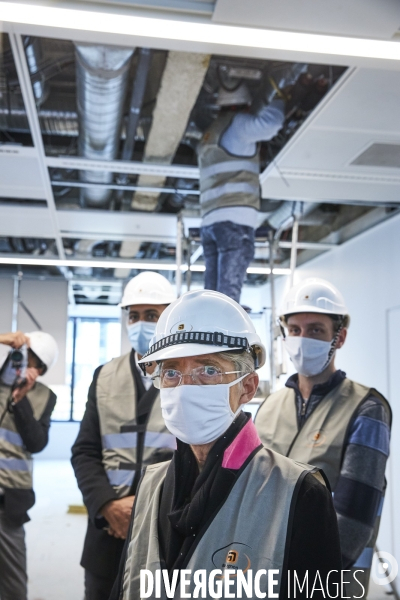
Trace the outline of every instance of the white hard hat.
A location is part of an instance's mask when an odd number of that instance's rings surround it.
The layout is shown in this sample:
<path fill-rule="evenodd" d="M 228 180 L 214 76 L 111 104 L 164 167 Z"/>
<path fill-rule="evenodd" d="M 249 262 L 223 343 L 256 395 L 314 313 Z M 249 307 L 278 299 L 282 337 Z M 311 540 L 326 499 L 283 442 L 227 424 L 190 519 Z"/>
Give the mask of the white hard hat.
<path fill-rule="evenodd" d="M 348 313 L 343 296 L 335 286 L 326 280 L 319 278 L 307 278 L 291 288 L 285 297 L 283 303 L 280 313 L 281 318 L 296 313 L 318 313 L 330 315 L 337 315 L 348 316 Z"/>
<path fill-rule="evenodd" d="M 166 278 L 158 273 L 150 271 L 144 271 L 129 281 L 125 288 L 120 307 L 125 308 L 132 305 L 147 304 L 160 305 L 169 304 L 175 300 L 176 296 L 170 283 Z"/>
<path fill-rule="evenodd" d="M 238 88 L 232 91 L 228 90 L 221 86 L 218 91 L 217 106 L 228 106 L 251 105 L 252 99 L 248 88 L 245 83 L 241 83 Z"/>
<path fill-rule="evenodd" d="M 231 298 L 219 292 L 208 290 L 196 290 L 184 294 L 167 308 L 162 314 L 156 326 L 155 334 L 151 341 L 149 350 L 139 362 L 147 362 L 182 357 L 194 356 L 233 350 L 251 350 L 257 369 L 265 363 L 266 357 L 266 350 L 250 318 L 243 308 Z"/>
<path fill-rule="evenodd" d="M 54 338 L 49 334 L 42 331 L 35 331 L 33 332 L 24 334 L 30 339 L 30 348 L 34 353 L 46 366 L 48 371 L 56 361 L 58 356 L 58 346 Z"/>

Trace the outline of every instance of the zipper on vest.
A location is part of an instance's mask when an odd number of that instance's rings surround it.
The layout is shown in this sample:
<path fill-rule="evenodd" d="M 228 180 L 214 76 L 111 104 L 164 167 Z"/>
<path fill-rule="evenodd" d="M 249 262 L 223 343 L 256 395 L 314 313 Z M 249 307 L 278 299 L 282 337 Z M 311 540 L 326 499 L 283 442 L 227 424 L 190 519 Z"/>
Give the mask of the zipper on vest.
<path fill-rule="evenodd" d="M 289 457 L 291 451 L 302 428 L 304 424 L 303 419 L 301 419 L 299 425 L 298 430 L 291 443 L 287 452 L 286 457 Z M 304 417 L 305 415 L 308 400 L 304 400 L 302 397 L 302 403 L 301 408 L 300 417 Z"/>

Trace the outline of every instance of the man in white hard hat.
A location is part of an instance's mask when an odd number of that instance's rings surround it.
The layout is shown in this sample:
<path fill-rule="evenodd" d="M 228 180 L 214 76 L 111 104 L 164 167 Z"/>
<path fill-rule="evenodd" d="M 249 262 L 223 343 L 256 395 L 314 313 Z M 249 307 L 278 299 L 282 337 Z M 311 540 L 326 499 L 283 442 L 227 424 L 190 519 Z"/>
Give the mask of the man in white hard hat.
<path fill-rule="evenodd" d="M 118 571 L 119 562 L 128 528 L 134 497 L 143 465 L 147 465 L 170 459 L 176 442 L 166 428 L 161 411 L 159 393 L 154 387 L 150 376 L 145 377 L 137 362 L 147 351 L 158 320 L 165 309 L 175 298 L 171 284 L 162 275 L 152 272 L 143 272 L 127 283 L 120 307 L 127 312 L 127 329 L 132 348 L 131 352 L 97 368 L 90 388 L 85 412 L 77 439 L 72 449 L 72 465 L 89 514 L 88 526 L 81 563 L 85 570 L 85 600 L 107 600 Z"/>
<path fill-rule="evenodd" d="M 265 363 L 265 349 L 248 315 L 235 301 L 218 292 L 203 290 L 186 293 L 166 310 L 160 318 L 149 350 L 140 363 L 157 362 L 158 366 L 153 380 L 160 389 L 162 411 L 167 427 L 177 438 L 177 449 L 171 462 L 146 467 L 135 501 L 133 518 L 118 578 L 112 594 L 112 600 L 137 600 L 141 598 L 226 597 L 264 597 L 268 588 L 268 597 L 287 598 L 288 571 L 297 570 L 298 577 L 303 577 L 308 569 L 310 580 L 318 569 L 322 580 L 330 570 L 341 570 L 340 551 L 336 519 L 330 494 L 319 471 L 309 465 L 299 464 L 263 447 L 252 422 L 251 415 L 242 411 L 243 406 L 255 395 L 258 383 L 257 369 Z M 235 578 L 238 570 L 247 572 L 253 592 L 240 596 L 236 588 Z M 232 569 L 230 595 L 222 588 L 228 576 L 226 569 Z M 199 572 L 203 583 L 202 591 L 196 596 L 193 591 L 199 581 Z M 273 574 L 266 575 L 267 569 L 275 569 Z M 297 598 L 305 597 L 297 588 Z M 313 598 L 324 597 L 315 591 Z M 331 582 L 337 581 L 337 571 Z"/>
<path fill-rule="evenodd" d="M 27 511 L 34 505 L 35 499 L 32 477 L 32 454 L 42 451 L 47 446 L 50 420 L 56 401 L 56 395 L 45 385 L 37 381 L 55 362 L 58 352 L 56 342 L 50 334 L 39 331 L 26 334 L 18 332 L 0 334 L 0 596 L 1 600 L 27 600 L 27 580 L 25 534 L 23 524 L 30 520 Z"/>
<path fill-rule="evenodd" d="M 310 463 L 324 470 L 334 493 L 334 505 L 337 513 L 344 569 L 363 569 L 362 582 L 367 591 L 373 551 L 377 534 L 385 484 L 385 466 L 389 451 L 391 412 L 388 402 L 377 390 L 357 383 L 347 378 L 344 372 L 335 368 L 335 353 L 345 342 L 350 318 L 342 295 L 330 282 L 317 278 L 310 278 L 301 282 L 290 290 L 284 300 L 280 320 L 286 349 L 297 371 L 286 383 L 286 387 L 268 397 L 258 411 L 255 422 L 260 438 L 266 446 L 293 459 Z"/>

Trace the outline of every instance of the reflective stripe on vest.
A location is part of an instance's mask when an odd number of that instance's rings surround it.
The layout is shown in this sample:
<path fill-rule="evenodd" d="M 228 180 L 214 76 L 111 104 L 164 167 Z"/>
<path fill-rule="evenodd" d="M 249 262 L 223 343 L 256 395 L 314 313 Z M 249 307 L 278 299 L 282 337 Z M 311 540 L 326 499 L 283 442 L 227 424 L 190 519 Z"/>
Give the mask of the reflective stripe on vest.
<path fill-rule="evenodd" d="M 223 569 L 228 553 L 233 550 L 236 554 L 236 563 L 239 568 L 251 568 L 254 574 L 258 569 L 278 569 L 282 572 L 290 509 L 296 484 L 303 473 L 315 473 L 314 467 L 297 463 L 262 447 L 252 458 L 239 476 L 227 498 L 208 528 L 200 538 L 185 569 L 190 569 L 192 573 L 199 569 L 205 569 L 208 575 L 213 569 Z M 169 462 L 147 467 L 139 488 L 135 504 L 134 520 L 124 569 L 121 600 L 140 600 L 140 569 L 149 569 L 152 573 L 161 568 L 159 549 L 158 518 L 160 494 L 169 464 Z M 166 599 L 166 594 L 162 585 L 161 598 Z"/>
<path fill-rule="evenodd" d="M 239 206 L 251 207 L 258 210 L 260 206 L 259 175 L 259 152 L 258 148 L 253 157 L 239 157 L 231 155 L 219 145 L 222 134 L 228 127 L 234 115 L 228 114 L 218 117 L 203 137 L 197 150 L 200 173 L 200 195 L 201 217 L 215 209 L 226 207 Z"/>
<path fill-rule="evenodd" d="M 118 448 L 136 448 L 137 440 L 137 432 L 125 432 L 121 433 L 104 435 L 102 439 L 103 441 L 103 447 L 107 449 Z M 152 448 L 169 448 L 173 450 L 176 448 L 176 440 L 174 436 L 169 433 L 148 431 L 148 429 L 145 434 L 145 446 Z"/>
<path fill-rule="evenodd" d="M 17 430 L 14 417 L 11 412 L 6 412 L 0 430 L 0 488 L 23 489 L 32 489 L 32 472 L 33 462 L 30 454 L 24 447 L 22 439 Z M 40 419 L 47 405 L 50 395 L 50 390 L 40 382 L 36 382 L 33 388 L 28 392 L 27 397 L 32 409 L 35 420 Z M 9 400 L 11 392 L 10 387 L 0 383 L 0 414 L 3 414 Z"/>
<path fill-rule="evenodd" d="M 16 446 L 23 446 L 23 442 L 21 437 L 19 433 L 2 428 L 0 428 L 0 439 L 4 440 Z"/>
<path fill-rule="evenodd" d="M 222 185 L 212 188 L 204 192 L 201 192 L 200 201 L 201 205 L 202 204 L 208 203 L 225 195 L 230 194 L 252 194 L 256 195 L 259 191 L 259 187 L 251 184 L 251 183 L 240 182 L 226 183 Z"/>
<path fill-rule="evenodd" d="M 136 389 L 130 365 L 130 353 L 121 357 L 114 359 L 102 367 L 98 377 L 96 387 L 97 405 L 102 443 L 103 465 L 110 483 L 119 497 L 129 494 L 137 466 L 137 431 L 124 431 L 120 429 L 130 426 L 134 429 L 139 429 L 136 420 Z M 167 431 L 162 415 L 159 394 L 153 405 L 147 424 L 143 453 L 143 466 L 155 462 L 157 453 L 161 450 L 170 450 L 176 448 L 176 439 Z"/>
<path fill-rule="evenodd" d="M 256 162 L 251 162 L 248 160 L 229 160 L 231 161 L 221 162 L 217 164 L 211 165 L 208 167 L 204 167 L 202 171 L 202 177 L 204 180 L 215 175 L 222 173 L 234 172 L 239 171 L 248 171 L 255 174 L 259 175 L 259 166 Z"/>
<path fill-rule="evenodd" d="M 390 410 L 387 400 L 377 391 L 352 381 L 346 378 L 320 402 L 308 417 L 300 431 L 298 431 L 295 391 L 286 387 L 268 397 L 257 412 L 255 423 L 260 438 L 265 446 L 290 457 L 296 460 L 305 461 L 316 466 L 324 471 L 334 492 L 340 473 L 348 429 L 358 408 L 371 393 L 380 400 L 385 409 Z M 378 533 L 380 522 L 380 511 L 376 518 L 371 539 L 352 569 L 365 569 L 365 573 L 358 573 L 357 577 L 367 590 L 370 570 L 372 558 L 372 552 Z M 360 587 L 354 582 L 354 594 L 360 596 Z M 349 588 L 346 593 L 350 596 Z M 352 582 L 355 580 L 349 576 Z"/>

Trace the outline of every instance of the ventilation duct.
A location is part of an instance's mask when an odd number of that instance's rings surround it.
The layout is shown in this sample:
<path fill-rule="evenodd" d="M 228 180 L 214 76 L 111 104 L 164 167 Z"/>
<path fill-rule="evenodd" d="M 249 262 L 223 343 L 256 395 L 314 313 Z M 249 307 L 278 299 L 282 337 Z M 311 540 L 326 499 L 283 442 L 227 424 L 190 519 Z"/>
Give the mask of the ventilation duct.
<path fill-rule="evenodd" d="M 320 204 L 318 203 L 295 201 L 283 201 L 282 205 L 268 217 L 267 221 L 270 226 L 277 231 L 283 231 L 289 229 L 293 224 L 295 218 L 299 219 L 313 211 Z"/>
<path fill-rule="evenodd" d="M 135 49 L 84 44 L 75 44 L 76 52 L 77 76 L 77 101 L 79 124 L 79 147 L 80 155 L 88 159 L 101 160 L 112 160 L 117 158 L 124 101 L 126 93 L 129 64 Z M 109 203 L 113 191 L 102 188 L 93 187 L 83 189 L 81 193 L 82 205 L 87 206 L 103 207 Z M 112 182 L 113 174 L 93 171 L 80 171 L 80 180 L 84 182 L 106 184 Z"/>

